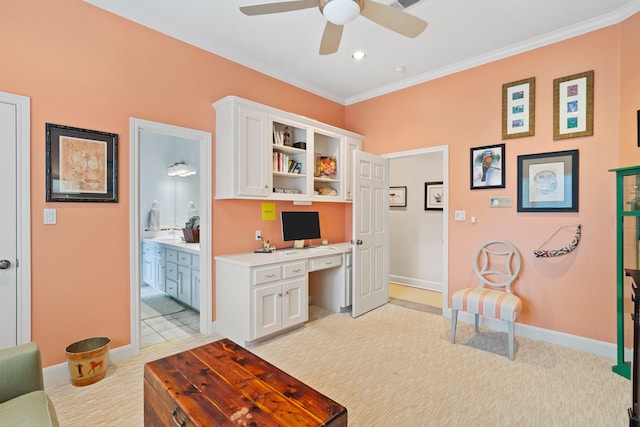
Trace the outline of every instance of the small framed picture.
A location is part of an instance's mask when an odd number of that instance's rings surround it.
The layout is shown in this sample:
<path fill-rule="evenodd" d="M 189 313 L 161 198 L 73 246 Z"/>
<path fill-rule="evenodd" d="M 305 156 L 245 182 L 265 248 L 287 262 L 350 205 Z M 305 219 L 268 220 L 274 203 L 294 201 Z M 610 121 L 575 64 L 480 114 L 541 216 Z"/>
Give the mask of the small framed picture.
<path fill-rule="evenodd" d="M 472 189 L 501 188 L 505 188 L 505 144 L 500 144 L 496 145 L 471 148 L 470 153 L 470 176 L 471 180 L 470 187 Z"/>
<path fill-rule="evenodd" d="M 535 135 L 535 77 L 504 84 L 502 96 L 502 140 Z"/>
<path fill-rule="evenodd" d="M 593 135 L 593 104 L 594 70 L 561 78 L 555 79 L 553 83 L 554 115 L 553 121 L 554 131 L 553 140 Z"/>
<path fill-rule="evenodd" d="M 406 207 L 406 196 L 407 186 L 395 186 L 393 187 L 389 187 L 389 195 L 390 207 Z"/>
<path fill-rule="evenodd" d="M 46 123 L 46 202 L 118 202 L 118 138 L 117 134 Z"/>
<path fill-rule="evenodd" d="M 567 150 L 558 152 L 544 153 L 518 156 L 518 169 L 517 212 L 578 212 L 578 189 L 579 175 L 578 150 Z"/>
<path fill-rule="evenodd" d="M 435 210 L 442 211 L 443 209 L 445 197 L 444 187 L 442 181 L 438 182 L 425 182 L 425 210 Z"/>

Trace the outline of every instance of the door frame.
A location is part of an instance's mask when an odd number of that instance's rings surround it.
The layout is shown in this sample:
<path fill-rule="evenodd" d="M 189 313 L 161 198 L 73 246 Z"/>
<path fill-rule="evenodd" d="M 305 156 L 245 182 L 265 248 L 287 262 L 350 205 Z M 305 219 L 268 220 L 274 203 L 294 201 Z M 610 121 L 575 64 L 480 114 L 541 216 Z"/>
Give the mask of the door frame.
<path fill-rule="evenodd" d="M 141 249 L 140 210 L 139 202 L 140 196 L 140 132 L 145 131 L 187 139 L 199 141 L 199 184 L 200 202 L 199 211 L 202 228 L 208 232 L 201 234 L 200 241 L 200 333 L 207 335 L 213 334 L 212 309 L 212 265 L 211 261 L 212 199 L 212 134 L 208 132 L 130 117 L 130 169 L 131 173 L 130 186 L 130 258 L 131 341 L 132 348 L 137 355 L 140 349 L 140 269 Z"/>
<path fill-rule="evenodd" d="M 442 157 L 443 185 L 445 194 L 449 194 L 449 147 L 445 145 L 426 148 L 391 153 L 380 155 L 383 157 L 391 159 L 415 156 L 437 153 L 441 153 Z M 442 284 L 442 312 L 444 313 L 448 306 L 448 242 L 449 206 L 449 197 L 446 197 L 443 206 L 443 221 L 442 225 L 443 229 L 443 254 L 442 267 L 443 271 Z"/>
<path fill-rule="evenodd" d="M 16 221 L 17 233 L 17 260 L 16 264 L 17 296 L 16 306 L 17 310 L 16 325 L 16 334 L 17 344 L 23 344 L 31 341 L 31 213 L 30 198 L 31 200 L 30 180 L 30 98 L 25 96 L 12 94 L 0 91 L 0 102 L 14 105 L 16 109 L 16 165 L 18 169 L 16 173 L 16 211 L 17 217 Z"/>

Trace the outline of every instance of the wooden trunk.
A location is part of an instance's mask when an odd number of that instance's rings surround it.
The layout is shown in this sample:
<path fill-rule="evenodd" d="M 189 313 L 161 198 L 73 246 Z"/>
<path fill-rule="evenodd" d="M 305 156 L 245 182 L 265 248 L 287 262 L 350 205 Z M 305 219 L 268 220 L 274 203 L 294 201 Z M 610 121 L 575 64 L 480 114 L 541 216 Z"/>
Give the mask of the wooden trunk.
<path fill-rule="evenodd" d="M 347 411 L 344 407 L 226 338 L 212 343 L 145 364 L 144 373 L 144 426 L 234 426 L 238 425 L 269 426 L 347 426 Z"/>

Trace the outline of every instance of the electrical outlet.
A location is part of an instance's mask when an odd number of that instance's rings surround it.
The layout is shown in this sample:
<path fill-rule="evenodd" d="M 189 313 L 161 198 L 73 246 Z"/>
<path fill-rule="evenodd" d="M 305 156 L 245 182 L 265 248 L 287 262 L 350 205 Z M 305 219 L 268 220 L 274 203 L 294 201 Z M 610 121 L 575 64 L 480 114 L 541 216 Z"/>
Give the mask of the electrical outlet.
<path fill-rule="evenodd" d="M 261 230 L 255 230 L 255 240 L 262 240 L 262 237 Z"/>

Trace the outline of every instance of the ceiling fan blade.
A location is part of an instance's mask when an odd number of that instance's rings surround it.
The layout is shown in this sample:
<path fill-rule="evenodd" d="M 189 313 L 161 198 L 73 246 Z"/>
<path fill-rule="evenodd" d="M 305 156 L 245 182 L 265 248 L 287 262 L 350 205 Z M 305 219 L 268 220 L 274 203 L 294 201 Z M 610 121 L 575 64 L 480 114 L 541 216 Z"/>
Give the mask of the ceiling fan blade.
<path fill-rule="evenodd" d="M 387 5 L 368 0 L 364 0 L 364 6 L 361 15 L 382 26 L 393 31 L 406 36 L 410 38 L 414 38 L 421 34 L 427 26 L 427 22 L 410 14 Z"/>
<path fill-rule="evenodd" d="M 343 25 L 336 25 L 328 21 L 327 22 L 323 34 L 320 47 L 319 54 L 322 55 L 326 55 L 335 53 L 338 49 L 341 39 L 343 31 Z"/>
<path fill-rule="evenodd" d="M 246 15 L 252 16 L 285 12 L 305 9 L 314 7 L 318 7 L 318 0 L 297 0 L 293 1 L 290 1 L 255 5 L 240 7 L 240 11 Z"/>

